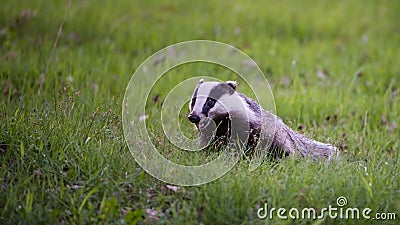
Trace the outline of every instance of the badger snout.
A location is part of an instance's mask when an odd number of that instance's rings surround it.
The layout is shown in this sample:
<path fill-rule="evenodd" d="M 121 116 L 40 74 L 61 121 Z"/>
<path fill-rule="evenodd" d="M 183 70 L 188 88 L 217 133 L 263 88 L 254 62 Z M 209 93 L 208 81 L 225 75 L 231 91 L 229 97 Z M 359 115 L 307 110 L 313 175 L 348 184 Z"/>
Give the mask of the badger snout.
<path fill-rule="evenodd" d="M 201 119 L 198 115 L 192 114 L 191 113 L 188 117 L 189 121 L 193 123 L 198 124 L 199 123 Z"/>

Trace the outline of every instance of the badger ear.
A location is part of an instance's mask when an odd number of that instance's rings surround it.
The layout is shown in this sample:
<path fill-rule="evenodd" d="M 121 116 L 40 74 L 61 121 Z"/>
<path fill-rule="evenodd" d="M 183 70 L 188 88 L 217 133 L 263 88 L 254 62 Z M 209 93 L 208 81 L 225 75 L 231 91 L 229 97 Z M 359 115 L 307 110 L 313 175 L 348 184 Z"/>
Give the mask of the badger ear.
<path fill-rule="evenodd" d="M 236 90 L 237 84 L 237 82 L 235 81 L 226 81 L 225 83 L 229 86 L 234 90 Z"/>
<path fill-rule="evenodd" d="M 200 79 L 198 84 L 202 84 L 204 81 L 204 79 Z"/>

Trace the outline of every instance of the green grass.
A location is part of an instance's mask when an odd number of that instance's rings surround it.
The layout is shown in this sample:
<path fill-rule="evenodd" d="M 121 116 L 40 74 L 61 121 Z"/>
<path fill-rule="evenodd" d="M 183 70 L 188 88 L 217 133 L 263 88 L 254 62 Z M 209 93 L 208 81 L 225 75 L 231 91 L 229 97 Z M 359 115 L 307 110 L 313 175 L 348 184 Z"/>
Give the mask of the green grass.
<path fill-rule="evenodd" d="M 256 1 L 242 2 L 220 1 L 176 1 L 172 3 L 153 1 L 72 1 L 69 10 L 65 1 L 3 1 L 0 8 L 0 84 L 1 88 L 0 145 L 0 224 L 136 224 L 263 224 L 363 224 L 378 223 L 399 224 L 400 211 L 399 142 L 400 130 L 400 23 L 398 17 L 400 5 L 397 1 L 311 1 Z M 121 119 L 121 105 L 125 89 L 131 76 L 140 63 L 156 51 L 171 44 L 192 39 L 209 39 L 228 43 L 244 51 L 258 63 L 272 85 L 277 107 L 277 114 L 291 127 L 319 140 L 332 142 L 344 148 L 340 159 L 327 164 L 322 161 L 283 159 L 276 163 L 267 161 L 254 172 L 248 172 L 248 164 L 244 159 L 225 176 L 211 183 L 198 187 L 181 187 L 176 193 L 149 175 L 135 163 L 124 140 Z M 269 207 L 299 208 L 336 206 L 338 196 L 346 196 L 349 207 L 370 208 L 375 212 L 396 212 L 396 221 L 356 220 L 280 220 L 275 216 L 273 220 L 257 218 L 257 209 L 267 202 Z M 150 129 L 159 140 L 164 139 L 158 118 L 165 92 L 180 80 L 166 77 L 172 83 L 154 90 L 161 100 L 148 106 L 149 115 L 155 121 Z M 194 65 L 180 67 L 170 73 L 193 75 L 216 75 L 231 79 L 233 75 L 214 66 Z M 189 154 L 172 151 L 168 143 L 160 142 L 160 152 L 171 154 L 171 158 L 190 164 L 206 159 L 207 155 L 189 158 Z M 52 56 L 51 51 L 66 9 L 68 12 L 60 39 Z M 151 218 L 149 209 L 155 210 L 157 219 Z M 240 91 L 251 95 L 246 88 L 239 86 Z"/>

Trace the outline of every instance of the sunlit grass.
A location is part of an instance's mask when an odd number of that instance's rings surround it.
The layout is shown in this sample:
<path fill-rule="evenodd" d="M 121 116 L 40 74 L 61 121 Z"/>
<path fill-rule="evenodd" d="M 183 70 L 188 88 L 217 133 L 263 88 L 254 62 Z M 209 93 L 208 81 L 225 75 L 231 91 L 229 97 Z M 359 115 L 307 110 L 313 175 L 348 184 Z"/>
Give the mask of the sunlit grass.
<path fill-rule="evenodd" d="M 252 224 L 257 223 L 280 224 L 314 224 L 322 221 L 278 220 L 259 220 L 256 210 L 267 202 L 272 207 L 298 208 L 313 207 L 318 209 L 336 204 L 338 196 L 346 196 L 349 207 L 371 208 L 375 212 L 394 212 L 400 217 L 399 123 L 400 27 L 398 16 L 400 5 L 394 1 L 270 1 L 233 2 L 229 1 L 180 1 L 172 3 L 153 1 L 72 1 L 69 9 L 65 1 L 5 1 L 0 8 L 0 84 L 1 88 L 0 145 L 0 224 L 85 224 L 102 223 L 133 224 L 137 223 L 184 224 Z M 248 162 L 244 159 L 225 176 L 218 180 L 200 187 L 180 187 L 177 191 L 149 175 L 136 164 L 125 143 L 121 121 L 121 105 L 125 89 L 131 76 L 140 63 L 156 51 L 171 44 L 192 39 L 209 39 L 228 43 L 242 50 L 255 60 L 266 75 L 274 92 L 278 114 L 290 127 L 318 140 L 334 143 L 343 149 L 340 160 L 330 162 L 290 159 L 267 161 L 253 173 L 248 171 Z M 172 75 L 183 73 L 181 78 L 168 77 L 157 85 L 153 95 L 158 95 L 158 102 L 149 101 L 148 111 L 150 116 L 159 115 L 162 102 L 172 84 L 192 75 L 217 75 L 222 78 L 232 79 L 232 74 L 214 66 L 187 65 L 172 71 Z M 185 160 L 190 154 L 171 151 L 170 144 L 160 144 L 160 153 L 170 153 L 171 158 L 188 164 L 201 162 L 207 158 L 207 154 Z M 325 219 L 324 224 L 371 224 L 372 220 L 339 220 Z M 59 42 L 52 56 L 50 53 L 64 14 L 69 10 Z M 154 120 L 150 129 L 156 138 L 164 139 L 158 118 L 149 118 Z M 251 95 L 246 87 L 238 86 L 239 91 Z M 47 76 L 42 76 L 50 59 Z M 195 134 L 191 126 L 185 132 Z M 399 223 L 395 221 L 377 221 L 381 223 Z"/>

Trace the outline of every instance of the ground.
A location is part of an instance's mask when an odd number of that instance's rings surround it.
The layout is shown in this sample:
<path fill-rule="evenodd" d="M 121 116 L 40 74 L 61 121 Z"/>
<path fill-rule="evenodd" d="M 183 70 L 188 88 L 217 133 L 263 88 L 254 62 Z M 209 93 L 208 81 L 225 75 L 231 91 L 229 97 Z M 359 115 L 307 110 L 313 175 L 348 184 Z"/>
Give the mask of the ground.
<path fill-rule="evenodd" d="M 0 8 L 0 84 L 1 88 L 0 145 L 0 224 L 7 224 L 141 224 L 292 224 L 397 224 L 400 216 L 399 138 L 400 108 L 400 23 L 398 17 L 400 5 L 397 1 L 327 1 L 177 1 L 171 2 L 151 1 L 73 1 L 3 1 Z M 175 43 L 195 39 L 215 40 L 233 45 L 249 55 L 261 68 L 271 85 L 276 100 L 276 112 L 290 127 L 318 140 L 335 144 L 341 148 L 341 158 L 332 162 L 290 159 L 275 161 L 267 160 L 253 172 L 248 171 L 248 162 L 244 159 L 222 178 L 199 187 L 180 187 L 164 183 L 147 174 L 133 159 L 125 142 L 121 119 L 121 107 L 125 89 L 136 68 L 148 57 L 158 50 Z M 259 219 L 256 212 L 267 203 L 268 207 L 291 209 L 337 207 L 337 200 L 341 195 L 347 199 L 347 207 L 372 209 L 371 220 L 334 219 L 327 217 L 321 220 L 282 220 L 275 214 L 273 218 Z M 164 139 L 160 124 L 155 117 L 159 113 L 168 85 L 159 84 L 161 88 L 155 90 L 147 108 L 151 122 L 150 129 L 161 153 L 181 161 L 190 163 L 211 156 L 207 154 L 193 157 L 174 151 Z M 170 73 L 202 75 L 218 74 L 223 78 L 232 78 L 231 74 L 215 66 L 203 65 L 188 65 Z M 393 213 L 397 214 L 395 220 L 378 220 L 378 213 Z M 189 121 L 183 120 L 187 125 L 187 132 L 197 135 Z M 171 85 L 179 81 L 170 76 Z M 251 95 L 244 87 L 241 92 Z"/>

